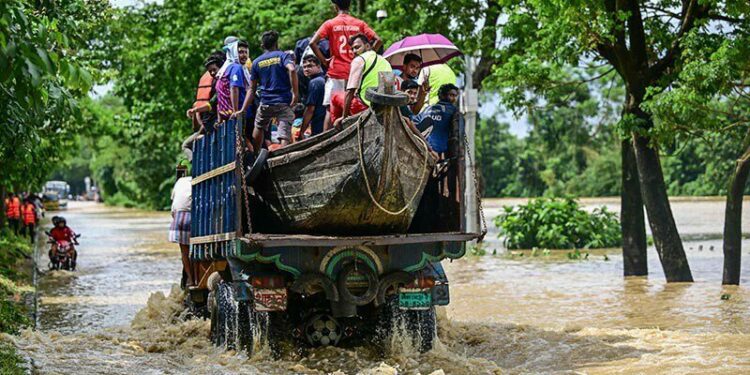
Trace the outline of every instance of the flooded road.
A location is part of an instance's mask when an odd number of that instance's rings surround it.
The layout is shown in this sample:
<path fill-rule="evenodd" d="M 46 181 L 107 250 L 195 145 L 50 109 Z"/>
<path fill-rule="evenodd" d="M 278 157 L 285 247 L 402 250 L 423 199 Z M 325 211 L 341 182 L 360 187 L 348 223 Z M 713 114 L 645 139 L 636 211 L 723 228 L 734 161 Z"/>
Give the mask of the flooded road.
<path fill-rule="evenodd" d="M 21 352 L 31 360 L 34 374 L 256 374 L 260 373 L 283 374 L 396 374 L 587 373 L 595 374 L 686 373 L 750 374 L 750 240 L 743 241 L 742 287 L 721 287 L 722 256 L 720 239 L 723 201 L 678 203 L 672 206 L 683 236 L 691 240 L 685 246 L 696 283 L 666 285 L 655 250 L 649 249 L 649 278 L 622 278 L 622 259 L 618 250 L 590 251 L 587 259 L 571 260 L 563 253 L 545 255 L 528 252 L 506 252 L 498 240 L 489 241 L 483 256 L 469 256 L 445 265 L 451 282 L 451 305 L 440 311 L 440 343 L 433 351 L 421 355 L 408 348 L 381 359 L 371 348 L 344 349 L 326 348 L 287 354 L 279 360 L 272 360 L 266 352 L 251 358 L 212 347 L 208 339 L 208 322 L 179 319 L 182 309 L 179 290 L 172 287 L 179 279 L 178 247 L 165 241 L 170 215 L 74 203 L 65 215 L 70 226 L 82 233 L 78 272 L 46 274 L 41 282 L 40 331 L 27 330 L 14 339 Z M 492 217 L 506 201 L 490 201 L 486 210 Z M 744 229 L 750 221 L 746 215 Z"/>

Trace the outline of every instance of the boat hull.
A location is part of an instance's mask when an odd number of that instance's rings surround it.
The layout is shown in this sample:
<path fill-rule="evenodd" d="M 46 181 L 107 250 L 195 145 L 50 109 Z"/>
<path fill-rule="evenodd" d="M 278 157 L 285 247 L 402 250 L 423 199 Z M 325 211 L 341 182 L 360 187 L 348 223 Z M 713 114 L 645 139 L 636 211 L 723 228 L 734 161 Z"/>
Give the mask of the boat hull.
<path fill-rule="evenodd" d="M 272 153 L 267 162 L 267 167 L 254 184 L 253 205 L 253 231 L 264 233 L 298 233 L 339 235 L 405 233 L 416 211 L 428 178 L 434 166 L 434 161 L 423 140 L 409 130 L 394 107 L 384 107 L 376 113 L 369 110 L 346 120 L 343 130 L 326 133 Z"/>

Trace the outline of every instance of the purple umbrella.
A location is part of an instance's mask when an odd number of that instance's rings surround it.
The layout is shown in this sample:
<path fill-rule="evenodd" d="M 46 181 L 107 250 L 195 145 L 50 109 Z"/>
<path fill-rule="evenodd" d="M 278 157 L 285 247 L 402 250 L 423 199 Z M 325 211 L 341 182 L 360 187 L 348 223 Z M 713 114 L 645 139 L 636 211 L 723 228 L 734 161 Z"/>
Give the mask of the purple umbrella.
<path fill-rule="evenodd" d="M 407 37 L 402 40 L 395 43 L 389 47 L 383 55 L 391 64 L 394 68 L 398 69 L 402 68 L 404 55 L 411 53 L 421 56 L 423 61 L 423 67 L 444 63 L 454 57 L 462 54 L 460 50 L 448 39 L 440 34 L 422 34 L 420 35 Z"/>

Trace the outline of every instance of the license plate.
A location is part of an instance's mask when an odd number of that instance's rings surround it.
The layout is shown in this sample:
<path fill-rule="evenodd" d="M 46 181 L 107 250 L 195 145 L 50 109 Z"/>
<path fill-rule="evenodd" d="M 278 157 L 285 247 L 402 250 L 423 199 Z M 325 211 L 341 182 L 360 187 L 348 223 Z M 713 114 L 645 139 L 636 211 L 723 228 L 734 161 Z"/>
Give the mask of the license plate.
<path fill-rule="evenodd" d="M 286 310 L 287 304 L 287 290 L 283 287 L 278 289 L 254 289 L 253 293 L 255 310 L 258 311 L 282 311 Z"/>
<path fill-rule="evenodd" d="M 432 304 L 432 298 L 430 289 L 402 289 L 399 290 L 399 308 L 407 310 L 425 310 L 430 308 Z"/>

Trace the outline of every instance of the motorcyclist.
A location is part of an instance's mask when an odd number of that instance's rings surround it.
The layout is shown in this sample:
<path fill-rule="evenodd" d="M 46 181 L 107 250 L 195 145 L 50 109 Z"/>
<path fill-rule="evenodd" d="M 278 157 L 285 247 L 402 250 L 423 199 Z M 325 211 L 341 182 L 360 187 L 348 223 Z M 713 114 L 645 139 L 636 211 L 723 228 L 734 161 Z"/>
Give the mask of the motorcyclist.
<path fill-rule="evenodd" d="M 50 232 L 50 235 L 54 241 L 52 241 L 52 245 L 49 253 L 50 259 L 54 259 L 57 255 L 58 251 L 58 244 L 70 244 L 68 247 L 68 255 L 72 261 L 71 269 L 75 271 L 75 267 L 77 258 L 77 252 L 74 245 L 78 245 L 77 237 L 75 233 L 71 228 L 67 226 L 66 219 L 60 216 L 54 216 L 52 220 L 54 227 Z"/>

